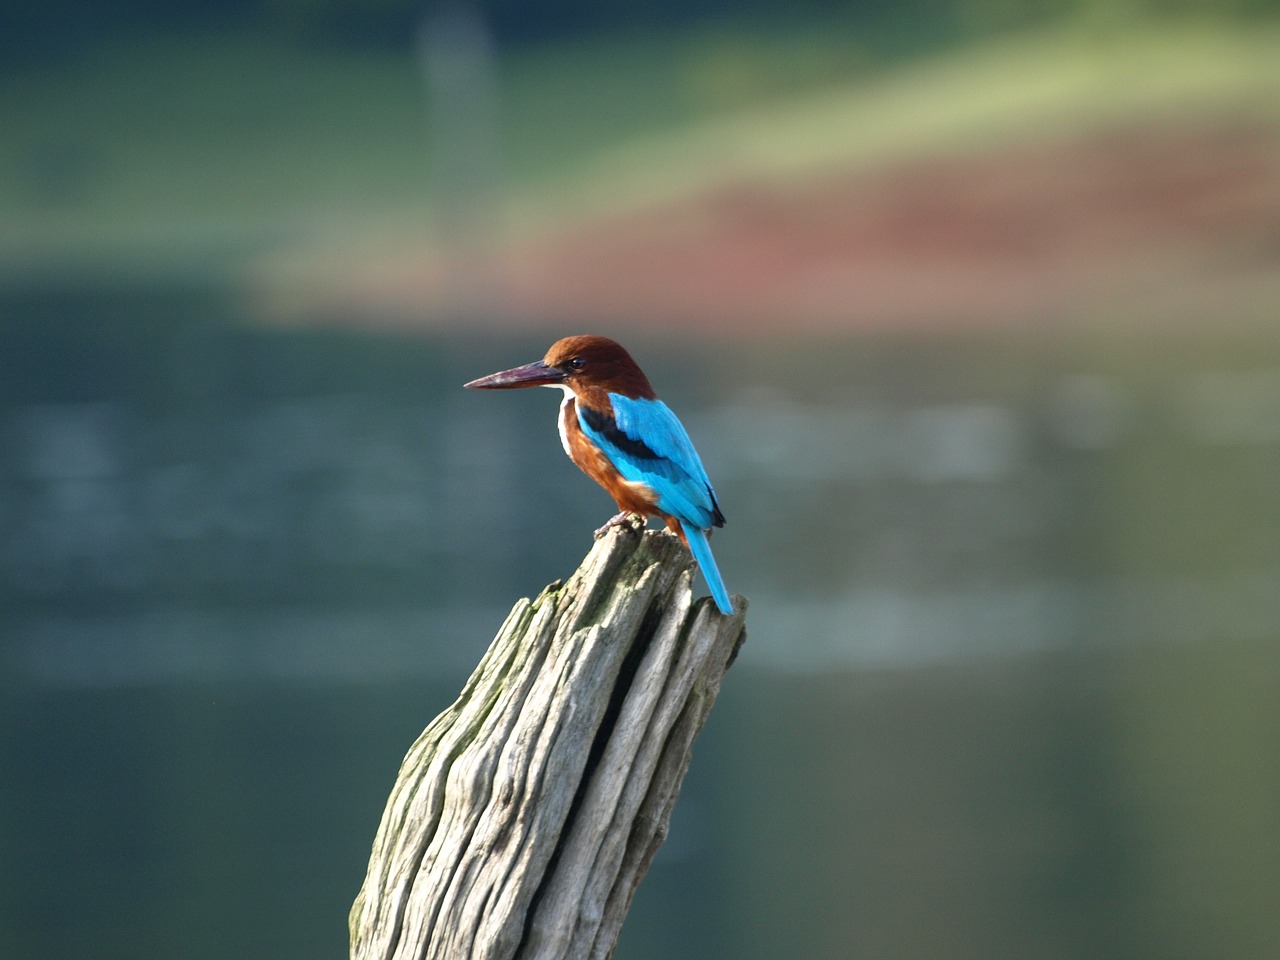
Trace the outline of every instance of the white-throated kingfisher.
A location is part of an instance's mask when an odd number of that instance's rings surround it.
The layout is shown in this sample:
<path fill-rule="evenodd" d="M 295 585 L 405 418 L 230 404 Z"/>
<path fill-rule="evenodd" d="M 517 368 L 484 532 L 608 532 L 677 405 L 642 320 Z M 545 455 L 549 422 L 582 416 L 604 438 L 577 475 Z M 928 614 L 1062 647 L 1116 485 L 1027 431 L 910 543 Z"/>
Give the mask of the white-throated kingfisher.
<path fill-rule="evenodd" d="M 569 458 L 612 496 L 621 512 L 600 529 L 626 522 L 630 514 L 659 517 L 684 541 L 699 564 L 720 613 L 731 614 L 734 610 L 707 541 L 711 528 L 724 526 L 724 517 L 702 463 L 683 425 L 654 391 L 645 375 L 621 345 L 605 337 L 582 335 L 563 338 L 552 345 L 542 360 L 473 380 L 464 386 L 476 389 L 507 389 L 540 386 L 558 387 L 565 391 L 558 423 L 562 444 Z"/>

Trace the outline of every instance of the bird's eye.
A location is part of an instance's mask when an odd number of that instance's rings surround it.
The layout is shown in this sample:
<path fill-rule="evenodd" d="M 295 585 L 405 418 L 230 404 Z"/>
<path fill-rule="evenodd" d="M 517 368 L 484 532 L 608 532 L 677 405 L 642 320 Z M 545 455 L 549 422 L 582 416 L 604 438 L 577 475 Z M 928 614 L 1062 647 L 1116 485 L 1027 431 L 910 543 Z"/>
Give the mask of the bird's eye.
<path fill-rule="evenodd" d="M 574 357 L 568 361 L 568 366 L 575 371 L 583 369 L 586 365 L 586 360 L 581 357 Z"/>

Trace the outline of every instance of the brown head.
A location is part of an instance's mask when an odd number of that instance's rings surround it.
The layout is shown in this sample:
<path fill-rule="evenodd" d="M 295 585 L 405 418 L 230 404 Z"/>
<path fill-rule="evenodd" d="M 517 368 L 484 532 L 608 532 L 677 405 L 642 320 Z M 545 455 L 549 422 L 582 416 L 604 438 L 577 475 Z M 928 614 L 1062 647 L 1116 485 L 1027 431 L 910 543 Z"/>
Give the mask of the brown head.
<path fill-rule="evenodd" d="M 592 394 L 616 393 L 635 398 L 655 399 L 656 395 L 642 371 L 623 347 L 611 339 L 590 335 L 577 335 L 561 339 L 551 346 L 542 360 L 490 375 L 464 384 L 470 389 L 507 389 L 537 386 L 561 386 L 569 388 L 580 398 L 595 406 L 600 404 L 590 402 Z"/>

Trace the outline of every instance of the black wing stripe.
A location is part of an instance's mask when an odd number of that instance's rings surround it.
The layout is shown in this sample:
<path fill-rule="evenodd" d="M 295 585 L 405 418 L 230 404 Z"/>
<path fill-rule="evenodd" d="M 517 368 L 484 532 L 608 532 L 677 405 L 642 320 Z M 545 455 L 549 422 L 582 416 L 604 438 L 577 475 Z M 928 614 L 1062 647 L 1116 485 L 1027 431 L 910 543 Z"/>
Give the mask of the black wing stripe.
<path fill-rule="evenodd" d="M 663 458 L 642 441 L 631 437 L 620 430 L 613 416 L 598 411 L 579 403 L 577 408 L 585 425 L 623 453 L 638 460 L 662 460 Z"/>

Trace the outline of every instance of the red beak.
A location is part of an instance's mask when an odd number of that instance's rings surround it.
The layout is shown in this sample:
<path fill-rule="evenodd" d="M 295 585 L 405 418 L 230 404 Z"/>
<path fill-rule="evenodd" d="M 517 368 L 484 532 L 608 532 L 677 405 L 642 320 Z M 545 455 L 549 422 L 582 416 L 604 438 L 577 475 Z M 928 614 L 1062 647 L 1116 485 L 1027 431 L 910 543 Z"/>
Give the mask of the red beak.
<path fill-rule="evenodd" d="M 525 365 L 489 375 L 464 384 L 465 388 L 480 389 L 508 389 L 560 384 L 564 382 L 564 374 L 540 360 Z"/>

